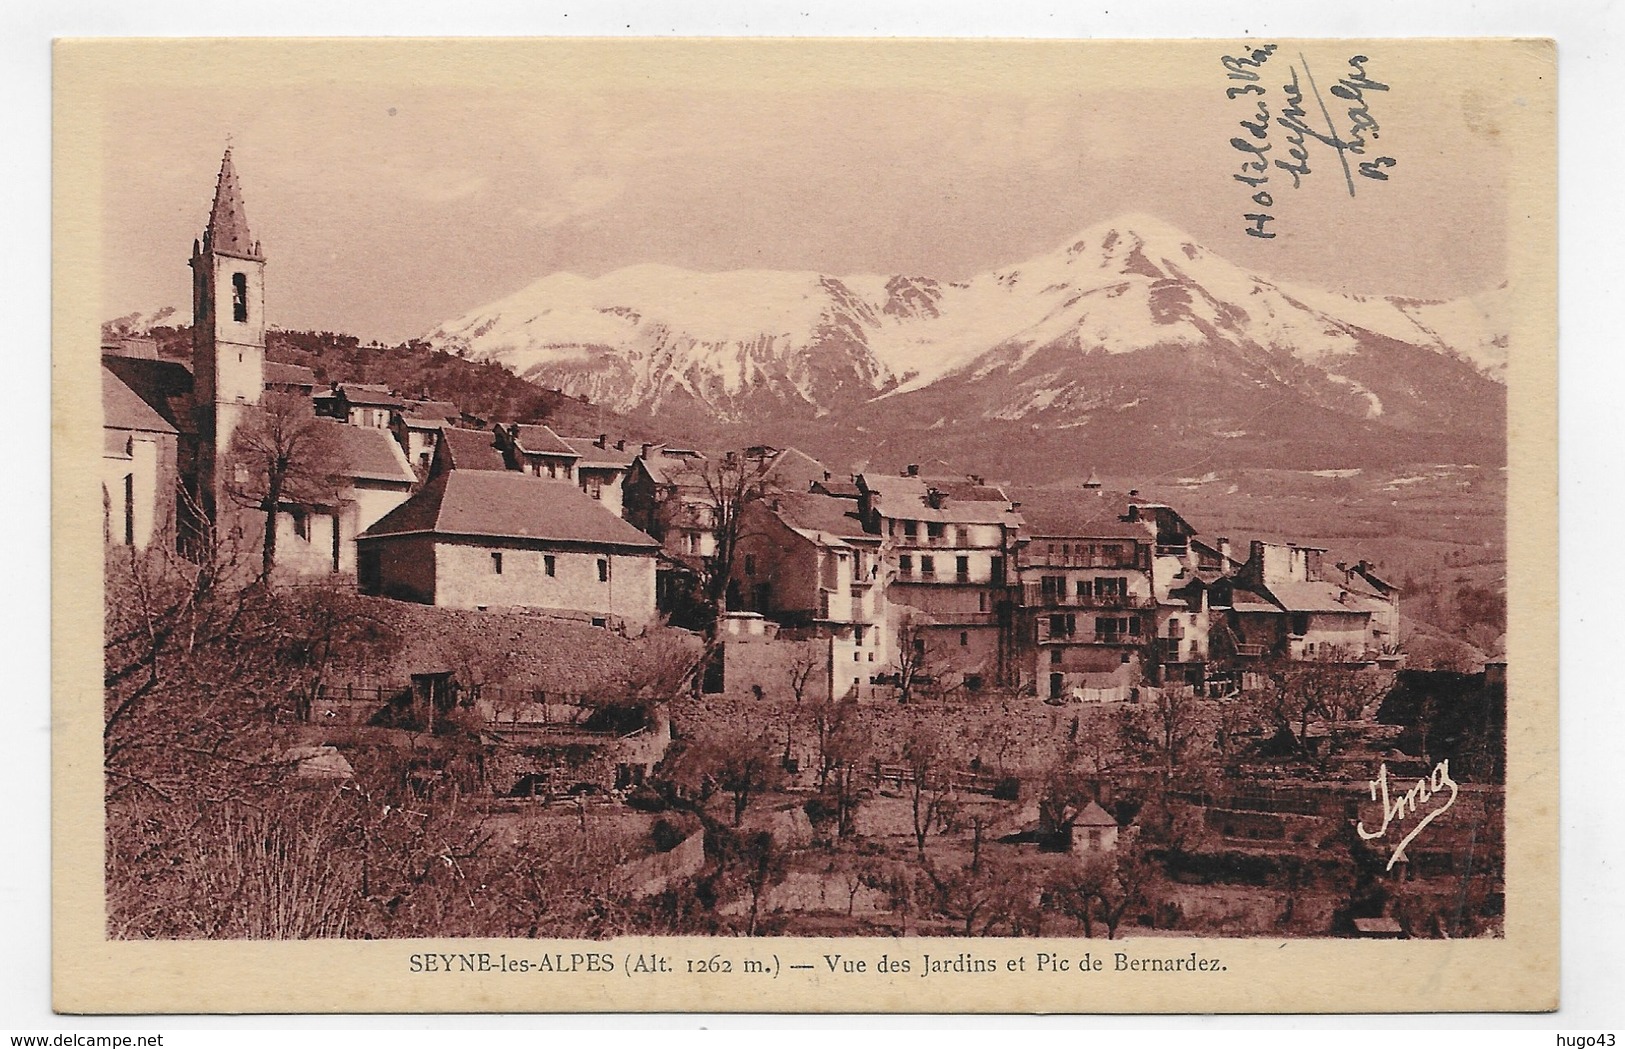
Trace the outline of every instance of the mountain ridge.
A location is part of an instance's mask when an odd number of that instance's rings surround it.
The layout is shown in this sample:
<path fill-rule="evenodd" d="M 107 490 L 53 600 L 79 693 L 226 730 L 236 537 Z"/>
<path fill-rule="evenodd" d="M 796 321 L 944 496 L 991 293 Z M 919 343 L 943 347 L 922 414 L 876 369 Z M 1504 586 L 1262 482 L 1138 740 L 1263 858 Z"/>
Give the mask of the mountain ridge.
<path fill-rule="evenodd" d="M 1131 417 L 1155 411 L 1193 435 L 1210 425 L 1216 434 L 1246 429 L 1231 422 L 1262 405 L 1309 415 L 1361 445 L 1384 440 L 1504 450 L 1505 287 L 1454 300 L 1347 295 L 1260 277 L 1213 253 L 1174 226 L 1137 214 L 1094 225 L 1052 251 L 955 282 L 921 274 L 830 275 L 814 271 L 739 270 L 706 274 L 662 264 L 639 264 L 593 278 L 556 273 L 430 332 L 429 343 L 507 366 L 523 377 L 621 411 L 647 413 L 718 431 L 750 424 L 770 434 L 817 424 L 868 430 L 1019 427 L 1098 432 L 1110 421 L 1154 435 L 1157 421 Z"/>

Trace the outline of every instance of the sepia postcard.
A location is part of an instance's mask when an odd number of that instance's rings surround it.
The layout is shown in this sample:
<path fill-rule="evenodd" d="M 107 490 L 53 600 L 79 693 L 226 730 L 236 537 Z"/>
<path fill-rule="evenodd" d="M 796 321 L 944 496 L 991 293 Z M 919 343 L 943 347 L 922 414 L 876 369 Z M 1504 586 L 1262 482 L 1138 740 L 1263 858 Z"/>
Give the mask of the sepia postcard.
<path fill-rule="evenodd" d="M 1326 1012 L 1554 1010 L 1558 1005 L 1557 866 L 1555 45 L 1545 40 L 1245 40 L 1198 41 L 616 40 L 68 40 L 55 45 L 53 1002 L 60 1013 L 501 1011 Z"/>

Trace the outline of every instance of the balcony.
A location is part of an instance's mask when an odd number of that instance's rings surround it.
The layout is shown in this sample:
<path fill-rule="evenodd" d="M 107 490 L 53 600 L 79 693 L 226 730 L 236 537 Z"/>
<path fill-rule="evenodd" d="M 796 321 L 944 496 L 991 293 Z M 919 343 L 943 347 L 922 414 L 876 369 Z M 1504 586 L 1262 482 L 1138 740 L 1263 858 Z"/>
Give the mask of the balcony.
<path fill-rule="evenodd" d="M 1145 642 L 1145 638 L 1141 635 L 1120 631 L 1104 632 L 1081 630 L 1070 633 L 1050 633 L 1046 625 L 1041 625 L 1037 638 L 1038 644 L 1061 644 L 1126 645 L 1139 646 Z"/>
<path fill-rule="evenodd" d="M 1024 582 L 1022 586 L 1023 603 L 1028 607 L 1045 608 L 1115 609 L 1147 609 L 1155 607 L 1155 600 L 1150 597 L 1127 594 L 1095 594 L 1091 592 L 1080 595 L 1073 591 L 1046 590 L 1038 582 Z"/>

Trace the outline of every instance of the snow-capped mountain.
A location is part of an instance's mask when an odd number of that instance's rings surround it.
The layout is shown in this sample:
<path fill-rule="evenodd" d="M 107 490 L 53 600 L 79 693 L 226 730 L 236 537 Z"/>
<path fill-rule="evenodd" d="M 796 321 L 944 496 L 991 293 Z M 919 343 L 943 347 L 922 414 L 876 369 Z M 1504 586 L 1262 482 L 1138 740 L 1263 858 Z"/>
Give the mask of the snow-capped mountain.
<path fill-rule="evenodd" d="M 917 276 L 768 271 L 704 272 L 641 264 L 591 280 L 564 273 L 548 276 L 511 296 L 446 324 L 428 337 L 439 346 L 501 363 L 527 378 L 615 408 L 729 422 L 840 417 L 925 428 L 1018 421 L 1040 428 L 1086 427 L 1140 408 L 1177 419 L 1228 406 L 1242 417 L 1269 403 L 1412 432 L 1493 431 L 1500 425 L 1506 346 L 1498 309 L 1504 289 L 1452 302 L 1346 295 L 1273 281 L 1244 271 L 1154 217 L 1132 215 L 1091 228 L 1054 252 L 958 283 Z"/>

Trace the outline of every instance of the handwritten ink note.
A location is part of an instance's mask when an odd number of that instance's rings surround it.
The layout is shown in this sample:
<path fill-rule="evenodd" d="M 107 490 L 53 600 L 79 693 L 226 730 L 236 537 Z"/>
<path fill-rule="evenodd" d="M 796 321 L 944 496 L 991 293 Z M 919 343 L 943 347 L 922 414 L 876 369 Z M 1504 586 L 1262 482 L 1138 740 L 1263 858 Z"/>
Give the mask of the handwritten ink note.
<path fill-rule="evenodd" d="M 1398 162 L 1394 157 L 1373 155 L 1382 129 L 1368 96 L 1390 90 L 1389 85 L 1374 78 L 1368 70 L 1374 61 L 1364 54 L 1351 55 L 1337 80 L 1323 92 L 1306 57 L 1300 52 L 1295 61 L 1269 63 L 1279 49 L 1277 44 L 1265 44 L 1236 55 L 1222 56 L 1221 64 L 1230 82 L 1226 97 L 1244 106 L 1237 122 L 1241 133 L 1231 136 L 1229 145 L 1239 156 L 1231 178 L 1244 186 L 1247 194 L 1243 208 L 1244 233 L 1260 239 L 1273 239 L 1277 233 L 1270 228 L 1286 192 L 1299 190 L 1321 165 L 1326 151 L 1335 156 L 1350 196 L 1356 196 L 1356 176 L 1379 183 L 1388 181 Z"/>

